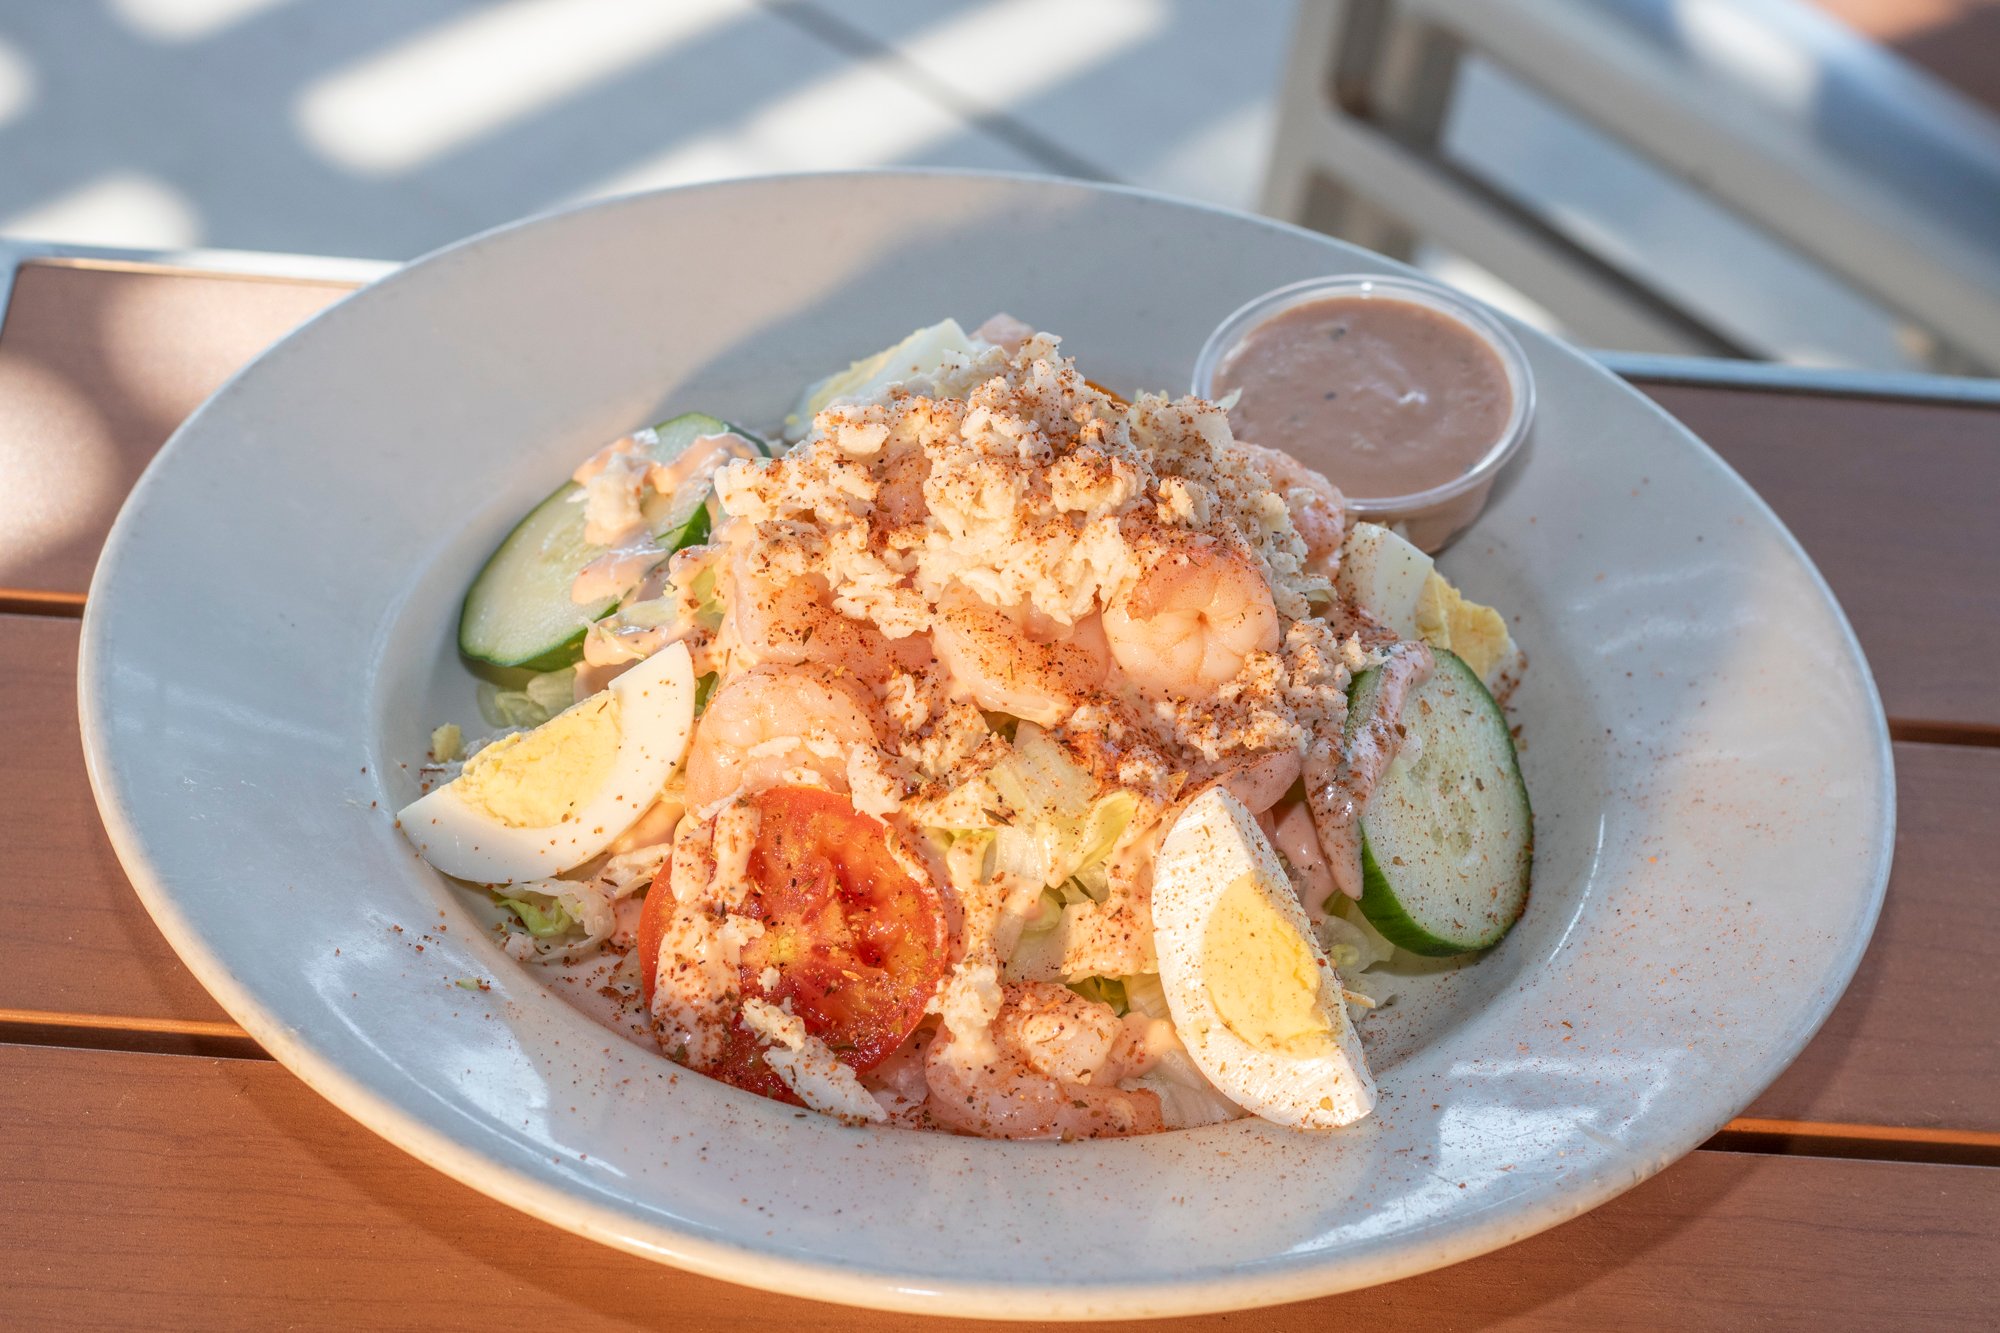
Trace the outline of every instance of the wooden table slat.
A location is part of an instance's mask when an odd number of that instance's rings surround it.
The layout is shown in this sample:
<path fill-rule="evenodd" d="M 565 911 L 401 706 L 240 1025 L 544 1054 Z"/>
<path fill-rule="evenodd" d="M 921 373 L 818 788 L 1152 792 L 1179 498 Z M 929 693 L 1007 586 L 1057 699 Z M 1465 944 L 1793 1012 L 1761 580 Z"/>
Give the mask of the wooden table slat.
<path fill-rule="evenodd" d="M 0 766 L 0 809 L 5 811 L 8 836 L 0 839 L 0 910 L 33 937 L 35 947 L 9 950 L 0 974 L 0 1009 L 152 1020 L 227 1022 L 229 1018 L 179 961 L 147 915 L 113 853 L 90 791 L 82 755 L 75 689 L 79 623 L 73 620 L 0 615 L 0 678 L 7 681 L 11 731 L 10 762 Z"/>
<path fill-rule="evenodd" d="M 1990 688 L 1990 663 L 2000 659 L 2000 526 L 1993 514 L 2000 493 L 2000 408 L 1932 404 L 1641 384 L 1641 388 L 1703 438 L 1758 491 L 1809 553 L 1845 610 L 1869 660 L 1892 723 L 1914 724 L 1926 739 L 1966 735 L 1990 743 L 2000 735 L 2000 693 Z"/>
<path fill-rule="evenodd" d="M 0 1191 L 38 1224 L 14 1230 L 0 1253 L 0 1324 L 127 1326 L 142 1309 L 148 1328 L 267 1327 L 302 1323 L 484 1330 L 496 1326 L 875 1329 L 923 1323 L 792 1300 L 666 1270 L 501 1208 L 373 1137 L 272 1063 L 0 1046 Z M 2000 1224 L 2000 1170 L 1699 1152 L 1606 1207 L 1504 1251 L 1400 1283 L 1270 1311 L 1175 1322 L 1180 1329 L 1356 1327 L 1626 1329 L 1709 1327 L 1941 1327 L 1952 1314 L 1996 1309 L 1988 1275 Z"/>
<path fill-rule="evenodd" d="M 2000 956 L 2000 894 L 1996 894 L 1991 836 L 2000 806 L 2000 750 L 1904 743 L 1894 746 L 1899 804 L 1894 864 L 1882 914 L 1854 981 L 1806 1051 L 1745 1113 L 1752 1116 L 2000 1132 L 2000 986 L 1995 986 L 1993 959 Z"/>
<path fill-rule="evenodd" d="M 323 282 L 165 270 L 153 273 L 29 262 L 18 270 L 0 333 L 0 524 L 0 601 L 15 591 L 73 597 L 86 591 L 105 534 L 136 478 L 176 427 L 231 374 L 277 338 L 351 289 Z"/>

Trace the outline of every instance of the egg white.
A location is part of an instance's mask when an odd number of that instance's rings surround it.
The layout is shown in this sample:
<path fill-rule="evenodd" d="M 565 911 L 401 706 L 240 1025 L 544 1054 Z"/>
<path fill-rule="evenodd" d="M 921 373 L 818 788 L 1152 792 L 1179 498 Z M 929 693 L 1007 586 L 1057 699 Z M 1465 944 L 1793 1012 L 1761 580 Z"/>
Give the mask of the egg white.
<path fill-rule="evenodd" d="M 684 645 L 672 644 L 618 676 L 607 688 L 617 698 L 618 740 L 612 767 L 601 787 L 561 824 L 543 827 L 510 827 L 462 797 L 455 779 L 414 801 L 399 813 L 399 825 L 426 861 L 446 874 L 480 883 L 496 884 L 551 877 L 599 855 L 649 808 L 686 752 L 694 719 L 694 683 L 691 660 Z"/>
<path fill-rule="evenodd" d="M 1367 522 L 1355 522 L 1344 541 L 1335 581 L 1340 596 L 1365 611 L 1407 641 L 1419 637 L 1418 608 L 1422 592 L 1435 567 L 1431 557 L 1389 529 Z"/>
<path fill-rule="evenodd" d="M 1291 1127 L 1325 1129 L 1353 1123 L 1372 1111 L 1377 1092 L 1344 1001 L 1339 976 L 1320 948 L 1278 858 L 1245 806 L 1219 785 L 1190 801 L 1163 840 L 1153 869 L 1152 908 L 1162 984 L 1179 1037 L 1200 1070 L 1224 1095 L 1258 1116 Z M 1260 892 L 1298 936 L 1321 969 L 1315 1006 L 1335 1039 L 1332 1049 L 1305 1058 L 1257 1048 L 1229 1028 L 1218 1013 L 1203 973 L 1204 935 L 1223 892 L 1247 873 L 1254 875 Z"/>

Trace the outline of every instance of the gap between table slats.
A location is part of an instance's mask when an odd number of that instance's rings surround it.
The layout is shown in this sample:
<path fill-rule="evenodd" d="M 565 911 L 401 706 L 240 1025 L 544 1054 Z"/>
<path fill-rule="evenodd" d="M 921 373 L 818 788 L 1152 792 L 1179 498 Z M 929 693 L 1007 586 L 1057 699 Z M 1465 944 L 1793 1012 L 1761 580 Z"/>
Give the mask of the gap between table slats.
<path fill-rule="evenodd" d="M 2000 1133 L 1970 1130 L 1804 1121 L 1747 1116 L 1735 1118 L 1701 1147 L 1714 1151 L 1972 1166 L 2000 1166 Z M 39 1047 L 149 1055 L 259 1060 L 272 1058 L 242 1029 L 230 1021 L 152 1020 L 105 1015 L 72 1014 L 0 1008 L 0 1046 Z"/>
<path fill-rule="evenodd" d="M 85 594 L 27 589 L 0 588 L 0 613 L 78 618 L 82 617 L 86 601 Z"/>

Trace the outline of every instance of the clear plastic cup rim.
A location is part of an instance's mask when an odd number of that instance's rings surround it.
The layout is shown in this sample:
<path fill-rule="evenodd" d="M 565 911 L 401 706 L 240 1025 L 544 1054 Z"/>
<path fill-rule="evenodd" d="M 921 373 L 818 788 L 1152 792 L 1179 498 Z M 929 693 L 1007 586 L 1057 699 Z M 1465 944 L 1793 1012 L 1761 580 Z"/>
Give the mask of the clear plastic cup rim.
<path fill-rule="evenodd" d="M 1358 513 L 1403 513 L 1449 502 L 1489 483 L 1524 442 L 1534 411 L 1534 383 L 1524 351 L 1508 330 L 1477 303 L 1440 284 L 1416 278 L 1381 274 L 1346 274 L 1307 279 L 1273 289 L 1245 303 L 1218 325 L 1204 344 L 1195 362 L 1191 390 L 1196 397 L 1214 400 L 1214 379 L 1221 365 L 1254 328 L 1282 312 L 1319 299 L 1342 297 L 1403 301 L 1427 307 L 1460 323 L 1490 347 L 1502 365 L 1512 396 L 1511 411 L 1497 439 L 1471 468 L 1427 490 L 1394 496 L 1346 495 L 1349 508 Z"/>

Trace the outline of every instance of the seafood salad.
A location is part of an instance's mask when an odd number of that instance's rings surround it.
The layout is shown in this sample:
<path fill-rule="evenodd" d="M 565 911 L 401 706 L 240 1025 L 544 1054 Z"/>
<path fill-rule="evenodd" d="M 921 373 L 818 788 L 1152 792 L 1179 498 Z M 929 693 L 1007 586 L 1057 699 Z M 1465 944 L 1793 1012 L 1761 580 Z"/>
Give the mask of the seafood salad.
<path fill-rule="evenodd" d="M 1498 942 L 1527 905 L 1533 825 L 1500 695 L 1522 662 L 1499 613 L 1467 600 L 1395 531 L 1349 520 L 1336 482 L 1232 432 L 1224 406 L 1196 398 L 1118 394 L 1084 377 L 1052 336 L 998 315 L 970 335 L 949 319 L 810 387 L 777 440 L 701 412 L 681 415 L 600 448 L 512 531 L 468 589 L 458 633 L 491 735 L 469 745 L 456 725 L 434 732 L 428 790 L 398 817 L 422 857 L 500 903 L 505 947 L 524 962 L 599 961 L 625 1016 L 675 1062 L 745 1090 L 843 1119 L 992 1137 L 1065 1140 L 1143 1134 L 1254 1115 L 1309 1131 L 1365 1118 L 1377 1096 L 1355 1021 L 1392 996 L 1386 968 L 1398 954 L 1474 953 Z"/>

